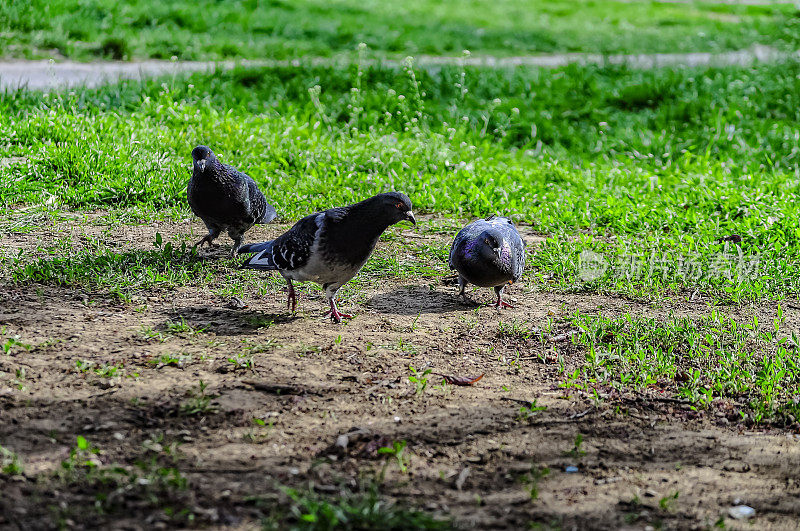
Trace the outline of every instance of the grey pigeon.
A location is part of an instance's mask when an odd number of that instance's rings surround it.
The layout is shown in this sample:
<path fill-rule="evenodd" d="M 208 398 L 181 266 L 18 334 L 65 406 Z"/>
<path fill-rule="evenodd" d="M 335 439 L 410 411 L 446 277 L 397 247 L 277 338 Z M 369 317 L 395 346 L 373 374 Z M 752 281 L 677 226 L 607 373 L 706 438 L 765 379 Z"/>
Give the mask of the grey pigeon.
<path fill-rule="evenodd" d="M 492 216 L 485 219 L 476 220 L 463 228 L 456 236 L 449 255 L 449 266 L 459 273 L 460 296 L 465 297 L 464 292 L 467 282 L 482 287 L 494 287 L 497 297 L 495 305 L 498 309 L 512 306 L 501 299 L 506 284 L 518 281 L 523 274 L 525 259 L 524 242 L 509 218 Z"/>
<path fill-rule="evenodd" d="M 312 281 L 321 284 L 331 308 L 325 315 L 330 315 L 334 322 L 340 322 L 343 317 L 352 317 L 338 311 L 336 304 L 336 292 L 361 269 L 374 249 L 380 236 L 389 226 L 404 220 L 416 224 L 410 199 L 402 193 L 391 192 L 377 195 L 358 203 L 343 207 L 334 208 L 307 216 L 299 221 L 285 233 L 272 241 L 247 245 L 240 248 L 239 253 L 258 253 L 243 263 L 241 268 L 264 270 L 277 270 L 286 279 L 288 286 L 287 304 L 293 312 L 296 307 L 296 296 L 292 281 Z"/>
<path fill-rule="evenodd" d="M 208 147 L 200 145 L 193 149 L 193 173 L 187 188 L 188 202 L 194 214 L 201 218 L 208 229 L 209 233 L 196 243 L 195 248 L 207 242 L 210 246 L 223 230 L 227 230 L 228 235 L 235 241 L 230 255 L 234 256 L 242 243 L 244 233 L 256 224 L 265 224 L 276 218 L 276 210 L 269 204 L 253 179 L 229 165 L 222 164 Z"/>

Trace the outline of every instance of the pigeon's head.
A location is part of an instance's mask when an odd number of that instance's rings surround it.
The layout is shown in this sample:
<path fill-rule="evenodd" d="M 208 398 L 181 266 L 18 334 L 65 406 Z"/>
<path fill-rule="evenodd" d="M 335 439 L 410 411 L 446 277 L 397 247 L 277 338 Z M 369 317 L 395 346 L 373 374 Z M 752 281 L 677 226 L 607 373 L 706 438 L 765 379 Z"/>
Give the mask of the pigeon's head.
<path fill-rule="evenodd" d="M 412 205 L 410 199 L 404 194 L 397 192 L 390 192 L 377 195 L 374 199 L 378 201 L 380 206 L 380 211 L 385 214 L 389 223 L 394 224 L 403 221 L 409 221 L 413 224 L 416 224 L 416 220 L 412 210 Z"/>
<path fill-rule="evenodd" d="M 207 165 L 217 160 L 212 150 L 205 146 L 201 145 L 194 148 L 192 151 L 194 169 L 202 173 L 205 169 Z"/>
<path fill-rule="evenodd" d="M 481 233 L 477 240 L 479 254 L 484 260 L 494 261 L 500 258 L 503 249 L 504 243 L 502 236 L 491 231 L 488 230 Z"/>

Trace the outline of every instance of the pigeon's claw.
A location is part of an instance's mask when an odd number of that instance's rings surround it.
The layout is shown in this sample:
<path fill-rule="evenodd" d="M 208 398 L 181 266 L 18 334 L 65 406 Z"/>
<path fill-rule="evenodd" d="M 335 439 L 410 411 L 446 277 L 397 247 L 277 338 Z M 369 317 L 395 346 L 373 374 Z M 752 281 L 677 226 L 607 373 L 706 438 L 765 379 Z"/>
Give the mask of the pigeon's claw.
<path fill-rule="evenodd" d="M 502 300 L 502 297 L 498 296 L 498 299 L 495 304 L 495 308 L 499 310 L 505 308 L 513 309 L 514 307 L 513 305 Z"/>
<path fill-rule="evenodd" d="M 213 247 L 213 240 L 215 239 L 215 235 L 209 234 L 201 238 L 196 244 L 195 242 L 194 247 L 198 247 L 198 246 L 202 248 L 203 244 L 207 243 L 209 247 Z"/>
<path fill-rule="evenodd" d="M 339 312 L 334 300 L 331 300 L 330 303 L 331 307 L 330 310 L 324 313 L 323 316 L 324 317 L 330 316 L 334 323 L 340 323 L 344 317 L 348 319 L 354 317 L 350 314 L 347 314 Z"/>

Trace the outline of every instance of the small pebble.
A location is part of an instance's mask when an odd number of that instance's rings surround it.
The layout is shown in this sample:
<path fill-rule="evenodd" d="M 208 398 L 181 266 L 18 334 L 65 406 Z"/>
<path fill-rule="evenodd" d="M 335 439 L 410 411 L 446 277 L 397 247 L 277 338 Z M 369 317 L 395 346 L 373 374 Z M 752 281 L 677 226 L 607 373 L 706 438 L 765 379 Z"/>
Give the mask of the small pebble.
<path fill-rule="evenodd" d="M 728 509 L 728 513 L 730 517 L 739 520 L 748 519 L 754 517 L 756 512 L 755 509 L 746 505 L 737 505 L 739 506 L 732 507 Z"/>
<path fill-rule="evenodd" d="M 575 473 L 579 472 L 578 466 L 570 465 L 565 467 L 565 473 Z"/>
<path fill-rule="evenodd" d="M 349 443 L 349 439 L 348 435 L 344 434 L 342 434 L 337 437 L 336 443 L 335 441 L 335 446 L 340 448 L 345 449 L 348 447 Z"/>

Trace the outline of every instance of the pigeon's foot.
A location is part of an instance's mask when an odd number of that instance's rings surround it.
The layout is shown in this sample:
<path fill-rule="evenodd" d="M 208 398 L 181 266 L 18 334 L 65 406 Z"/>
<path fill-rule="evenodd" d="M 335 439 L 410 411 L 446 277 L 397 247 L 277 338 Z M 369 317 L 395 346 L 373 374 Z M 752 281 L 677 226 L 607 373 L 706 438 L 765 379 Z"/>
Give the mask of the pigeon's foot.
<path fill-rule="evenodd" d="M 337 307 L 334 301 L 331 301 L 331 306 L 330 310 L 324 313 L 323 316 L 324 317 L 330 316 L 334 323 L 340 323 L 344 317 L 348 319 L 354 317 L 350 314 L 347 314 L 339 312 Z"/>
<path fill-rule="evenodd" d="M 334 323 L 339 323 L 345 318 L 349 319 L 353 317 L 353 315 L 339 312 L 337 309 L 333 309 L 324 313 L 323 316 L 324 317 L 330 316 Z"/>
<path fill-rule="evenodd" d="M 514 307 L 513 305 L 502 300 L 502 297 L 498 297 L 498 299 L 494 305 L 496 309 L 500 310 L 501 309 L 506 308 L 513 309 Z"/>
<path fill-rule="evenodd" d="M 207 243 L 209 247 L 213 247 L 213 240 L 216 238 L 209 234 L 202 238 L 196 243 L 194 245 L 195 248 L 200 247 L 202 248 L 203 244 Z"/>
<path fill-rule="evenodd" d="M 504 308 L 511 308 L 515 307 L 512 304 L 508 303 L 503 300 L 503 293 L 505 285 L 495 287 L 495 291 L 497 296 L 497 300 L 494 305 L 497 310 L 500 310 Z"/>

